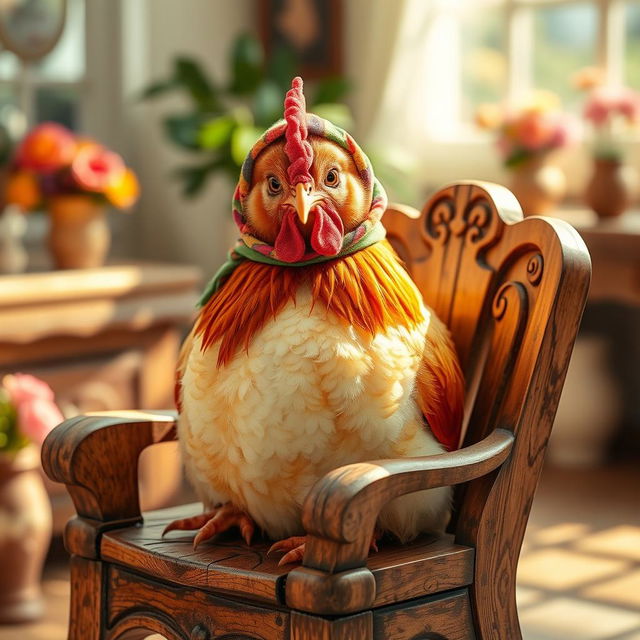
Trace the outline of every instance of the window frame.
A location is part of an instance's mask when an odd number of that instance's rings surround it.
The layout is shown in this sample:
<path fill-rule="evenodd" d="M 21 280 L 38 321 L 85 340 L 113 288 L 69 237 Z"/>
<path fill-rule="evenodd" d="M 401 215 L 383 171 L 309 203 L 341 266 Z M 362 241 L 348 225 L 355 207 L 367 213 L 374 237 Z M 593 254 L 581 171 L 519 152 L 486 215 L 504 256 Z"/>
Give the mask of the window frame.
<path fill-rule="evenodd" d="M 120 53 L 115 53 L 120 39 L 120 31 L 118 3 L 112 4 L 84 0 L 84 50 L 85 58 L 84 73 L 80 78 L 71 80 L 43 78 L 37 75 L 32 63 L 17 59 L 17 70 L 14 78 L 0 78 L 0 88 L 7 88 L 16 95 L 16 105 L 24 112 L 27 127 L 32 127 L 36 122 L 36 109 L 37 91 L 42 87 L 74 89 L 78 94 L 77 113 L 77 130 L 97 138 L 110 145 L 118 137 L 117 122 L 113 116 L 113 98 L 119 96 L 119 69 Z M 109 51 L 115 51 L 113 57 L 104 54 Z"/>
<path fill-rule="evenodd" d="M 625 23 L 625 0 L 500 0 L 499 4 L 504 5 L 507 36 L 506 54 L 507 62 L 507 99 L 516 99 L 524 92 L 533 89 L 531 79 L 533 46 L 532 19 L 534 9 L 546 6 L 568 6 L 578 4 L 590 4 L 596 7 L 598 12 L 598 33 L 596 47 L 596 64 L 603 69 L 607 82 L 620 85 L 624 80 L 624 61 L 626 40 Z"/>
<path fill-rule="evenodd" d="M 533 82 L 533 10 L 545 6 L 563 6 L 588 3 L 598 8 L 598 27 L 595 62 L 605 73 L 606 82 L 614 84 L 623 83 L 626 41 L 625 14 L 627 0 L 481 0 L 485 6 L 503 7 L 506 33 L 505 54 L 507 64 L 505 94 L 505 101 L 516 101 L 534 89 Z M 508 184 L 510 173 L 503 165 L 494 144 L 495 138 L 491 133 L 474 128 L 471 123 L 463 121 L 458 112 L 458 125 L 450 134 L 430 136 L 428 126 L 424 126 L 427 137 L 418 158 L 418 164 L 430 167 L 428 179 L 418 178 L 423 187 L 429 191 L 450 180 L 452 175 Z M 573 147 L 563 150 L 557 157 L 567 176 L 568 196 L 575 199 L 583 192 L 591 165 L 591 155 L 587 148 L 588 142 L 585 137 Z M 640 163 L 640 136 L 635 136 L 628 141 L 629 163 Z M 440 11 L 449 12 L 452 6 L 444 2 Z M 430 95 L 438 95 L 437 91 L 430 91 Z"/>

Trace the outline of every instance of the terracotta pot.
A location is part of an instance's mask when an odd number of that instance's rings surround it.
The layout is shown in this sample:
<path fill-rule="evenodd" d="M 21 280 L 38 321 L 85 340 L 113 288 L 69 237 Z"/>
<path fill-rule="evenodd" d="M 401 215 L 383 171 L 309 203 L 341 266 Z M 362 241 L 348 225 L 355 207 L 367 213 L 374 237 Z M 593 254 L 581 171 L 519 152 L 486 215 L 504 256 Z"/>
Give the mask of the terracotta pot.
<path fill-rule="evenodd" d="M 551 162 L 547 154 L 542 154 L 528 159 L 514 168 L 512 176 L 510 188 L 520 203 L 525 215 L 541 215 L 555 209 L 566 193 L 566 178 L 563 171 Z"/>
<path fill-rule="evenodd" d="M 52 197 L 48 206 L 51 222 L 49 240 L 49 246 L 56 268 L 65 269 L 98 267 L 103 265 L 110 246 L 111 236 L 106 215 L 106 207 L 87 196 L 78 195 Z"/>
<path fill-rule="evenodd" d="M 50 503 L 39 472 L 40 460 L 38 450 L 32 445 L 12 455 L 0 453 L 0 567 L 0 623 L 28 622 L 40 618 L 43 612 L 43 603 L 40 584 L 43 563 L 50 543 L 52 520 Z"/>
<path fill-rule="evenodd" d="M 585 192 L 585 202 L 601 217 L 613 217 L 621 215 L 629 206 L 637 179 L 634 169 L 618 160 L 611 159 L 595 158 L 593 166 L 593 171 Z"/>

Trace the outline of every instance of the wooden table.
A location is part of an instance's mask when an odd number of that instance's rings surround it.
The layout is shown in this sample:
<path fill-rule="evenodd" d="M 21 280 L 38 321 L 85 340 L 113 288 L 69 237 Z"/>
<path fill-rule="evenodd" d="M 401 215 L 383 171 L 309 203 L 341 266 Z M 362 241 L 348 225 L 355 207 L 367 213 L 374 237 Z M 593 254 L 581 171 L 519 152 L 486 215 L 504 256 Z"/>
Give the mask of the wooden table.
<path fill-rule="evenodd" d="M 66 416 L 85 412 L 136 408 L 163 409 L 172 407 L 175 363 L 182 334 L 193 318 L 201 280 L 201 273 L 196 267 L 164 264 L 127 263 L 95 269 L 60 271 L 0 276 L 0 374 L 19 371 L 33 374 L 47 381 L 56 393 L 56 397 Z M 179 457 L 171 445 L 164 445 L 145 454 L 141 471 L 142 495 L 145 507 L 152 508 L 165 503 L 180 483 Z M 60 531 L 72 508 L 62 485 L 50 485 L 54 508 L 54 529 Z"/>
<path fill-rule="evenodd" d="M 582 236 L 590 252 L 593 264 L 592 279 L 589 300 L 593 302 L 611 301 L 640 307 L 640 211 L 630 211 L 617 218 L 599 219 L 592 210 L 566 207 L 553 214 L 572 224 Z"/>

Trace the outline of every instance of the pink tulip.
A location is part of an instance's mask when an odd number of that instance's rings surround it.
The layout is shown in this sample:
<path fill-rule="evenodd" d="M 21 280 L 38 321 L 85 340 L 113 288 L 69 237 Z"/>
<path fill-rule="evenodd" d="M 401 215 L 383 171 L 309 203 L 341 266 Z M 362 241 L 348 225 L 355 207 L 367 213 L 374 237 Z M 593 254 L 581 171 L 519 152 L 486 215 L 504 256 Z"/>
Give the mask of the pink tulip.
<path fill-rule="evenodd" d="M 2 383 L 8 394 L 11 402 L 16 409 L 18 418 L 18 426 L 22 433 L 37 444 L 41 444 L 49 432 L 64 419 L 54 400 L 54 394 L 52 390 L 46 383 L 31 375 L 17 373 L 3 377 Z"/>

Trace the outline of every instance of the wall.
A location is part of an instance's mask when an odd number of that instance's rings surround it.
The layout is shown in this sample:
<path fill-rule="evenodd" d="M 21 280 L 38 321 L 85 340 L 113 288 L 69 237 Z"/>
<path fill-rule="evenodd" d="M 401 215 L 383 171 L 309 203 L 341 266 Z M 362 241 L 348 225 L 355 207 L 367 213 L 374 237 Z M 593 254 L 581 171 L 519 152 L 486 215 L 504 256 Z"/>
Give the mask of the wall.
<path fill-rule="evenodd" d="M 194 200 L 185 200 L 180 194 L 178 183 L 171 178 L 172 168 L 194 160 L 173 148 L 164 137 L 161 128 L 161 117 L 180 108 L 182 103 L 175 97 L 161 98 L 152 102 L 135 102 L 134 98 L 149 82 L 168 75 L 174 56 L 182 53 L 198 57 L 212 77 L 223 79 L 227 65 L 226 56 L 230 43 L 238 32 L 251 28 L 254 20 L 252 0 L 182 0 L 121 0 L 123 113 L 127 155 L 138 171 L 143 188 L 143 194 L 137 210 L 137 244 L 134 255 L 150 259 L 195 263 L 201 266 L 207 276 L 217 268 L 225 255 L 232 235 L 229 220 L 231 185 L 220 177 L 208 185 L 203 195 Z"/>
<path fill-rule="evenodd" d="M 195 263 L 201 266 L 208 277 L 220 265 L 235 234 L 229 216 L 232 185 L 223 177 L 215 178 L 198 198 L 186 201 L 180 194 L 178 184 L 171 179 L 171 170 L 182 162 L 189 162 L 190 156 L 172 148 L 161 132 L 161 119 L 164 114 L 178 110 L 181 104 L 177 97 L 162 98 L 153 102 L 138 103 L 133 99 L 144 85 L 167 74 L 174 56 L 181 53 L 196 55 L 215 78 L 222 79 L 228 64 L 226 58 L 230 44 L 239 32 L 257 28 L 256 1 L 248 0 L 120 0 L 120 16 L 122 44 L 121 79 L 122 85 L 120 147 L 138 171 L 143 187 L 143 194 L 135 215 L 137 222 L 135 242 L 120 242 L 120 251 L 143 258 Z M 361 137 L 368 128 L 373 112 L 371 95 L 378 95 L 384 76 L 379 67 L 388 57 L 370 37 L 372 28 L 380 29 L 386 17 L 380 10 L 371 12 L 370 0 L 348 0 L 344 7 L 344 73 L 355 81 L 350 101 L 356 116 L 355 135 Z M 377 64 L 363 64 L 373 59 Z"/>

